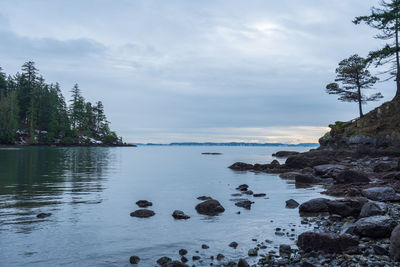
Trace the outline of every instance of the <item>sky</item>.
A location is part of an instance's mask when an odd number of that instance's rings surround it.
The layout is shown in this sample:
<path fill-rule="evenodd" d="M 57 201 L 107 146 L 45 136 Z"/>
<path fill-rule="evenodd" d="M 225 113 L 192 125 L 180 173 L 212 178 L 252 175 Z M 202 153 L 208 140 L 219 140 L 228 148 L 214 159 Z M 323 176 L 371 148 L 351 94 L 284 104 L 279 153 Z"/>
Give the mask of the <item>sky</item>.
<path fill-rule="evenodd" d="M 377 33 L 366 25 L 355 25 L 351 22 L 356 16 L 369 14 L 371 7 L 378 4 L 378 0 L 254 0 L 250 1 L 234 0 L 96 0 L 0 0 L 0 66 L 9 74 L 15 74 L 25 61 L 33 60 L 47 82 L 59 82 L 66 98 L 75 83 L 79 84 L 87 101 L 103 101 L 111 127 L 128 142 L 148 143 L 191 142 L 280 142 L 287 143 L 316 142 L 329 129 L 328 125 L 337 121 L 348 121 L 358 116 L 357 104 L 337 102 L 337 96 L 327 94 L 324 86 L 334 80 L 337 63 L 355 53 L 365 57 L 369 51 L 381 47 L 382 42 L 372 37 Z M 391 81 L 375 85 L 385 96 L 384 101 L 390 100 L 395 94 L 395 83 Z M 368 111 L 379 105 L 382 101 L 367 104 L 364 108 Z"/>

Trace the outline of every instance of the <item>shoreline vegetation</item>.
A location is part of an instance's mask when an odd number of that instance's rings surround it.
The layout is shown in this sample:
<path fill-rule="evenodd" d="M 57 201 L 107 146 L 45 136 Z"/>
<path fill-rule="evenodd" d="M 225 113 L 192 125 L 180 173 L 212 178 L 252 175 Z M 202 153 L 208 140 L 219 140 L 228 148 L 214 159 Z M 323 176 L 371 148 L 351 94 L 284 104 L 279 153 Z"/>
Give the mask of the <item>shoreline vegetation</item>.
<path fill-rule="evenodd" d="M 68 106 L 62 93 L 59 83 L 46 83 L 33 62 L 29 61 L 22 65 L 21 73 L 7 76 L 0 66 L 0 145 L 44 145 L 67 146 L 133 146 L 123 142 L 122 137 L 118 137 L 116 132 L 110 130 L 110 123 L 107 119 L 102 102 L 93 103 L 86 101 L 82 95 L 78 84 L 74 85 L 71 91 L 71 98 Z"/>

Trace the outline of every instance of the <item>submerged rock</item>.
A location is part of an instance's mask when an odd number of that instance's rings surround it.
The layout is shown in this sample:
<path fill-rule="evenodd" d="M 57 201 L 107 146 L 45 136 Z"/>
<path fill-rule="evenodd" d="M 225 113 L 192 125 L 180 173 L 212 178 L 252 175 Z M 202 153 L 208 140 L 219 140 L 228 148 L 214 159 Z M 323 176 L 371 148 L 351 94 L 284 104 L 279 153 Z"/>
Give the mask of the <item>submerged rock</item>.
<path fill-rule="evenodd" d="M 201 196 L 196 198 L 199 200 L 202 200 L 203 201 L 212 199 L 212 197 L 206 196 Z"/>
<path fill-rule="evenodd" d="M 155 212 L 151 210 L 145 209 L 140 209 L 135 211 L 129 214 L 131 215 L 129 216 L 141 218 L 146 218 L 151 217 L 155 215 Z"/>
<path fill-rule="evenodd" d="M 168 263 L 161 266 L 165 267 L 188 267 L 188 265 L 178 261 L 170 261 L 172 262 L 168 262 Z"/>
<path fill-rule="evenodd" d="M 251 209 L 251 205 L 255 202 L 253 202 L 247 199 L 242 199 L 244 200 L 239 200 L 235 202 L 235 205 L 239 207 L 242 207 L 249 210 Z"/>
<path fill-rule="evenodd" d="M 264 193 L 257 193 L 252 195 L 254 196 L 252 197 L 264 197 L 267 195 Z"/>
<path fill-rule="evenodd" d="M 243 185 L 239 185 L 236 189 L 236 190 L 243 191 L 247 191 L 249 186 L 246 184 L 241 184 Z"/>
<path fill-rule="evenodd" d="M 48 217 L 52 215 L 52 213 L 40 213 L 35 217 L 40 218 L 44 218 Z"/>
<path fill-rule="evenodd" d="M 297 243 L 298 247 L 306 252 L 317 251 L 322 251 L 328 253 L 341 253 L 354 250 L 358 247 L 359 242 L 358 239 L 350 235 L 345 234 L 343 235 L 332 233 L 308 232 L 306 232 L 301 234 L 298 238 L 298 242 Z"/>
<path fill-rule="evenodd" d="M 185 249 L 180 249 L 179 251 L 179 255 L 183 256 L 187 254 L 189 252 Z"/>
<path fill-rule="evenodd" d="M 231 247 L 235 249 L 238 247 L 238 243 L 236 242 L 231 242 L 229 245 L 229 247 Z"/>
<path fill-rule="evenodd" d="M 186 215 L 183 211 L 177 210 L 175 210 L 172 215 L 175 219 L 185 219 L 185 220 L 190 218 L 190 216 Z"/>
<path fill-rule="evenodd" d="M 230 168 L 230 169 L 238 171 L 243 171 L 252 170 L 254 166 L 254 165 L 241 162 L 237 162 L 228 167 Z"/>
<path fill-rule="evenodd" d="M 296 201 L 292 199 L 290 199 L 286 201 L 286 208 L 293 209 L 297 208 L 300 204 Z"/>
<path fill-rule="evenodd" d="M 225 211 L 224 207 L 216 200 L 212 199 L 211 200 L 207 200 L 203 202 L 198 204 L 195 208 L 197 212 L 201 214 L 214 216 Z"/>
<path fill-rule="evenodd" d="M 273 154 L 272 155 L 272 156 L 277 157 L 286 157 L 299 154 L 299 152 L 295 151 L 279 151 Z"/>
<path fill-rule="evenodd" d="M 130 259 L 130 263 L 133 264 L 138 264 L 140 262 L 140 258 L 137 256 L 131 256 Z"/>
<path fill-rule="evenodd" d="M 158 259 L 157 262 L 158 264 L 162 266 L 163 265 L 167 264 L 172 261 L 172 259 L 168 257 L 162 257 Z"/>
<path fill-rule="evenodd" d="M 245 259 L 240 259 L 238 262 L 237 267 L 250 267 L 250 266 Z"/>
<path fill-rule="evenodd" d="M 146 200 L 140 200 L 136 202 L 137 205 L 142 208 L 145 208 L 153 205 L 152 202 L 150 202 Z"/>

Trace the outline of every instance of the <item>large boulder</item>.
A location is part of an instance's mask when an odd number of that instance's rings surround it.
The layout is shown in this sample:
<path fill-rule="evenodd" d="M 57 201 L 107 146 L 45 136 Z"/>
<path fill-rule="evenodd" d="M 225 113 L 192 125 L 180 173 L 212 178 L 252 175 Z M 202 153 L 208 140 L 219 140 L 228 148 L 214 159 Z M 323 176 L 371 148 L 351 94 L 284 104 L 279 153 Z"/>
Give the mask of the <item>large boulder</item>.
<path fill-rule="evenodd" d="M 224 207 L 216 200 L 212 199 L 211 200 L 207 200 L 198 204 L 195 208 L 197 212 L 201 214 L 213 216 L 223 212 L 225 211 Z"/>
<path fill-rule="evenodd" d="M 369 202 L 364 204 L 359 215 L 360 218 L 371 217 L 371 216 L 384 215 L 386 212 L 384 208 L 383 210 L 381 206 L 377 204 L 372 202 Z"/>
<path fill-rule="evenodd" d="M 331 177 L 335 177 L 334 176 L 332 173 L 336 171 L 343 171 L 349 168 L 343 165 L 333 164 L 322 164 L 324 165 L 320 165 L 314 166 L 314 173 L 320 176 L 328 175 Z M 331 174 L 333 175 L 329 175 L 330 174 Z"/>
<path fill-rule="evenodd" d="M 386 186 L 384 187 L 375 187 L 369 188 L 362 190 L 362 195 L 372 200 L 376 201 L 380 201 L 384 202 L 389 201 L 400 201 L 400 195 L 396 193 L 396 192 L 392 187 Z"/>
<path fill-rule="evenodd" d="M 360 213 L 362 208 L 367 201 L 367 199 L 363 198 L 352 198 L 354 199 L 349 199 L 331 200 L 327 202 L 329 214 L 336 214 L 340 215 L 344 217 L 352 216 L 356 218 L 358 217 Z"/>
<path fill-rule="evenodd" d="M 309 213 L 315 213 L 328 212 L 328 205 L 329 199 L 321 198 L 316 198 L 303 203 L 299 206 L 299 210 L 300 212 Z"/>
<path fill-rule="evenodd" d="M 391 234 L 390 239 L 390 257 L 395 261 L 400 261 L 400 225 L 399 225 L 395 227 Z"/>
<path fill-rule="evenodd" d="M 151 210 L 145 209 L 140 209 L 135 211 L 131 213 L 130 212 L 130 216 L 134 217 L 143 218 L 147 218 L 151 217 L 155 215 L 155 212 Z"/>
<path fill-rule="evenodd" d="M 318 165 L 329 164 L 331 160 L 323 155 L 324 154 L 316 155 L 308 153 L 299 153 L 301 154 L 293 155 L 288 157 L 285 163 L 286 167 L 294 169 L 302 169 L 308 167 L 313 167 Z"/>
<path fill-rule="evenodd" d="M 381 238 L 385 238 L 389 237 L 393 229 L 396 227 L 397 223 L 391 218 L 387 216 L 371 216 L 373 217 L 362 218 L 358 220 L 355 224 L 354 233 L 362 237 Z"/>
<path fill-rule="evenodd" d="M 366 175 L 362 173 L 350 170 L 345 170 L 341 172 L 335 177 L 336 183 L 341 184 L 366 184 L 370 182 L 370 180 L 367 175 Z"/>
<path fill-rule="evenodd" d="M 308 174 L 300 174 L 296 176 L 295 177 L 295 183 L 298 184 L 313 184 L 318 182 L 318 180 L 315 176 Z"/>
<path fill-rule="evenodd" d="M 332 233 L 310 232 L 306 232 L 299 235 L 297 243 L 298 247 L 306 252 L 317 251 L 321 251 L 327 253 L 341 253 L 349 251 L 353 251 L 357 249 L 359 243 L 357 238 L 353 236 L 345 234 L 343 235 Z"/>
<path fill-rule="evenodd" d="M 293 209 L 297 208 L 300 204 L 295 200 L 294 199 L 290 199 L 286 201 L 286 208 Z"/>
<path fill-rule="evenodd" d="M 252 170 L 254 167 L 254 165 L 241 162 L 237 162 L 228 167 L 230 168 L 230 169 L 238 171 L 243 171 Z"/>

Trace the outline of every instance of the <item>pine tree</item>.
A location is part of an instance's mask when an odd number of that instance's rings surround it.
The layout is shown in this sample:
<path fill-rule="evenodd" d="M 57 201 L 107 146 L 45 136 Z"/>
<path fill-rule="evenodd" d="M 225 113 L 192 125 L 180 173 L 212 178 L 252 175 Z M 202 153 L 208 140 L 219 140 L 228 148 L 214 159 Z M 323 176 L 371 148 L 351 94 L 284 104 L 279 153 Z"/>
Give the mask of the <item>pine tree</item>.
<path fill-rule="evenodd" d="M 18 104 L 15 92 L 11 92 L 7 97 L 3 97 L 0 101 L 0 144 L 13 144 L 15 141 L 16 132 L 18 128 Z"/>
<path fill-rule="evenodd" d="M 374 62 L 376 66 L 390 64 L 390 66 L 386 72 L 390 75 L 388 79 L 395 79 L 397 87 L 395 98 L 400 96 L 400 50 L 399 41 L 400 19 L 400 0 L 394 0 L 386 1 L 382 0 L 380 3 L 380 7 L 373 7 L 371 10 L 371 14 L 367 16 L 360 16 L 355 18 L 354 23 L 359 24 L 363 22 L 380 32 L 375 37 L 382 40 L 388 41 L 384 47 L 378 50 L 370 52 L 367 60 L 370 62 Z"/>
<path fill-rule="evenodd" d="M 81 92 L 79 87 L 78 84 L 75 84 L 71 91 L 72 95 L 72 99 L 69 101 L 71 102 L 70 109 L 70 115 L 71 119 L 72 127 L 74 130 L 79 132 L 82 129 L 85 111 L 85 103 L 84 99 L 81 95 Z"/>
<path fill-rule="evenodd" d="M 362 92 L 363 89 L 371 89 L 378 79 L 377 77 L 371 75 L 366 66 L 366 60 L 358 55 L 354 55 L 346 59 L 342 60 L 339 64 L 339 66 L 336 70 L 337 76 L 335 80 L 335 83 L 331 83 L 326 86 L 327 93 L 332 94 L 336 94 L 340 95 L 339 100 L 346 102 L 357 102 L 359 106 L 360 117 L 363 117 L 362 104 L 363 104 L 369 101 L 375 101 L 384 97 L 380 94 L 382 93 L 378 93 L 368 96 L 364 95 Z M 338 83 L 337 82 L 341 83 L 341 87 Z"/>

